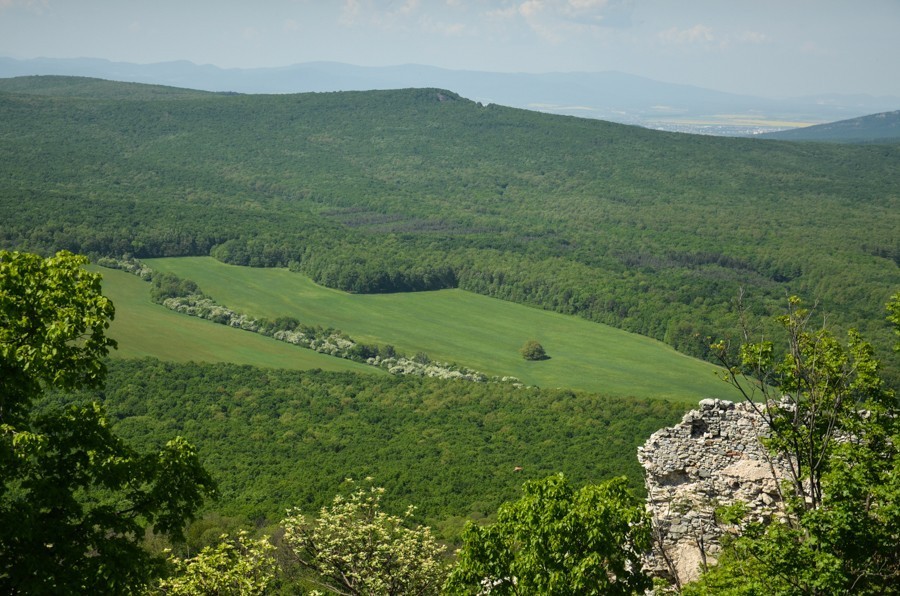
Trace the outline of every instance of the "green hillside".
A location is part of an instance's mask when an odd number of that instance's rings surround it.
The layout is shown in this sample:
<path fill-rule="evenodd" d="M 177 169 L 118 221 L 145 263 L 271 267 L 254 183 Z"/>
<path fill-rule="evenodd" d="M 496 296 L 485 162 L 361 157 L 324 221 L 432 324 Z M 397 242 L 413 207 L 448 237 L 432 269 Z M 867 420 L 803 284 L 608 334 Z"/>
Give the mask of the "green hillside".
<path fill-rule="evenodd" d="M 731 334 L 738 324 L 732 301 L 743 287 L 754 325 L 780 310 L 788 293 L 816 301 L 837 327 L 857 326 L 886 353 L 891 340 L 883 319 L 883 304 L 900 283 L 900 148 L 893 146 L 841 146 L 762 142 L 665 133 L 595 121 L 478 104 L 436 89 L 264 96 L 140 94 L 114 83 L 87 84 L 83 79 L 56 80 L 52 86 L 14 79 L 0 95 L 0 245 L 43 251 L 68 248 L 78 252 L 146 257 L 211 255 L 230 264 L 290 267 L 329 287 L 360 293 L 456 288 L 579 316 L 662 340 L 689 354 L 705 356 L 710 338 Z M 59 89 L 71 83 L 69 98 Z"/>
<path fill-rule="evenodd" d="M 76 587 L 110 579 L 106 573 L 167 545 L 158 530 L 174 529 L 201 504 L 191 484 L 215 478 L 221 499 L 204 503 L 185 555 L 242 526 L 280 538 L 276 524 L 289 506 L 311 514 L 344 488 L 348 477 L 385 487 L 386 512 L 416 505 L 415 521 L 433 525 L 440 539 L 458 543 L 464 522 L 497 519 L 500 504 L 520 496 L 524 482 L 562 471 L 575 486 L 622 475 L 639 492 L 644 478 L 634 453 L 651 433 L 680 419 L 688 405 L 703 397 L 736 397 L 704 361 L 712 338 L 726 338 L 733 354 L 740 342 L 764 339 L 794 293 L 817 307 L 809 316 L 791 300 L 791 357 L 767 363 L 782 347 L 763 344 L 743 352 L 762 362 L 759 379 L 781 383 L 771 395 L 792 394 L 793 406 L 767 416 L 773 454 L 808 470 L 784 484 L 787 519 L 744 532 L 720 558 L 728 589 L 765 589 L 777 575 L 786 591 L 801 585 L 837 593 L 867 584 L 886 591 L 897 568 L 896 395 L 880 381 L 869 347 L 852 334 L 847 356 L 828 334 L 805 333 L 823 322 L 837 334 L 853 326 L 876 345 L 888 384 L 900 388 L 900 361 L 885 356 L 897 341 L 883 307 L 900 282 L 900 144 L 802 143 L 690 136 L 480 104 L 441 89 L 264 96 L 218 94 L 64 77 L 0 80 L 0 247 L 47 253 L 65 248 L 94 257 L 137 257 L 155 268 L 152 285 L 122 271 L 104 270 L 103 290 L 119 308 L 109 332 L 122 349 L 102 362 L 108 303 L 70 255 L 48 261 L 14 254 L 6 268 L 4 389 L 6 446 L 2 543 L 18 558 L 0 557 L 0 579 L 41 583 L 46 559 Z M 530 386 L 393 375 L 168 310 L 149 299 L 185 295 L 221 320 L 237 321 L 209 306 L 189 279 L 220 304 L 266 320 L 257 329 L 328 334 L 299 324 L 337 327 L 354 338 L 521 379 Z M 545 516 L 532 500 L 525 513 L 547 528 L 576 538 L 545 550 L 567 562 L 613 526 L 644 531 L 635 515 L 617 521 L 620 496 L 586 496 L 575 508 L 552 506 Z M 705 513 L 694 510 L 668 531 L 707 545 Z M 292 556 L 280 550 L 285 593 L 299 592 Z M 526 362 L 518 350 L 528 339 L 541 342 L 550 359 Z M 585 502 L 605 520 L 581 532 L 578 521 Z M 690 466 L 665 476 L 672 481 L 715 472 Z M 736 445 L 720 457 L 751 456 L 752 447 Z M 704 446 L 705 429 L 695 424 L 691 448 Z M 351 355 L 375 353 L 371 346 L 344 346 Z M 700 509 L 713 509 L 716 495 L 701 495 Z M 611 559 L 599 550 L 584 565 Z M 711 571 L 710 594 L 724 576 Z"/>
<path fill-rule="evenodd" d="M 763 138 L 793 141 L 809 141 L 847 143 L 900 143 L 900 110 L 881 113 L 835 122 L 758 135 Z"/>
<path fill-rule="evenodd" d="M 149 284 L 128 273 L 104 268 L 92 268 L 103 275 L 103 291 L 116 305 L 116 316 L 110 327 L 109 336 L 118 342 L 118 348 L 112 355 L 118 358 L 135 358 L 152 357 L 174 362 L 200 362 L 211 363 L 226 362 L 264 367 L 300 370 L 315 369 L 383 374 L 380 369 L 298 348 L 269 338 L 195 318 L 178 314 L 152 302 L 149 297 Z"/>
<path fill-rule="evenodd" d="M 679 353 L 659 342 L 571 316 L 544 311 L 457 290 L 395 294 L 354 295 L 317 286 L 306 277 L 281 269 L 258 269 L 226 265 L 209 258 L 170 258 L 145 261 L 156 271 L 169 272 L 198 283 L 201 289 L 222 305 L 257 318 L 294 317 L 304 323 L 339 329 L 361 343 L 390 344 L 410 356 L 422 351 L 434 360 L 455 362 L 494 376 L 515 376 L 528 385 L 579 389 L 603 394 L 674 399 L 691 405 L 708 396 L 724 397 L 731 391 L 715 374 L 715 367 Z M 528 339 L 538 339 L 551 358 L 537 363 L 524 360 L 518 350 Z M 154 355 L 167 359 L 163 350 Z"/>
<path fill-rule="evenodd" d="M 116 100 L 140 100 L 194 98 L 213 95 L 209 92 L 158 85 L 116 82 L 86 77 L 77 77 L 44 75 L 42 76 L 28 76 L 0 79 L 0 91 L 5 92 L 70 98 Z"/>
<path fill-rule="evenodd" d="M 230 364 L 175 364 L 149 360 L 115 360 L 110 364 L 110 373 L 102 397 L 119 434 L 139 448 L 156 447 L 178 434 L 195 444 L 207 468 L 220 484 L 221 500 L 208 504 L 212 510 L 258 522 L 281 520 L 287 508 L 296 506 L 311 512 L 330 502 L 348 476 L 360 481 L 369 476 L 388 490 L 390 510 L 401 511 L 411 504 L 418 506 L 418 517 L 439 528 L 447 538 L 456 539 L 465 519 L 491 517 L 502 502 L 518 496 L 522 482 L 562 471 L 576 483 L 596 482 L 617 475 L 627 475 L 635 490 L 643 488 L 642 471 L 633 453 L 653 431 L 680 419 L 684 406 L 661 400 L 607 397 L 564 390 L 515 388 L 511 385 L 451 382 L 435 379 L 305 371 L 266 370 Z"/>

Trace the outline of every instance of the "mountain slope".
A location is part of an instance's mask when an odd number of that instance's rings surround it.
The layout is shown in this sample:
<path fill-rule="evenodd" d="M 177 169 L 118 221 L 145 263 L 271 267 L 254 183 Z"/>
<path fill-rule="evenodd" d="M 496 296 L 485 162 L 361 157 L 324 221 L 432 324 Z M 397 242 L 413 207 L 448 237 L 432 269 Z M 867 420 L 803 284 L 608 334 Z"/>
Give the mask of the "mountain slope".
<path fill-rule="evenodd" d="M 46 251 L 65 248 L 83 252 L 153 256 L 211 255 L 233 264 L 294 267 L 323 285 L 359 293 L 419 290 L 453 287 L 580 316 L 660 339 L 692 355 L 705 356 L 711 337 L 722 337 L 738 327 L 732 299 L 744 288 L 754 323 L 782 309 L 785 294 L 799 294 L 819 302 L 838 326 L 856 326 L 887 350 L 892 338 L 884 323 L 883 303 L 900 285 L 900 148 L 889 146 L 814 145 L 692 136 L 475 103 L 443 89 L 257 96 L 227 95 L 123 100 L 0 93 L 0 244 Z"/>
<path fill-rule="evenodd" d="M 75 77 L 52 75 L 36 75 L 4 79 L 0 79 L 0 88 L 3 92 L 47 96 L 58 96 L 72 98 L 117 100 L 130 99 L 139 99 L 143 100 L 158 99 L 194 98 L 209 95 L 209 92 L 159 85 L 117 82 L 88 77 Z"/>
<path fill-rule="evenodd" d="M 814 141 L 848 143 L 900 143 L 900 110 L 898 110 L 825 124 L 759 135 L 763 138 L 794 141 Z"/>

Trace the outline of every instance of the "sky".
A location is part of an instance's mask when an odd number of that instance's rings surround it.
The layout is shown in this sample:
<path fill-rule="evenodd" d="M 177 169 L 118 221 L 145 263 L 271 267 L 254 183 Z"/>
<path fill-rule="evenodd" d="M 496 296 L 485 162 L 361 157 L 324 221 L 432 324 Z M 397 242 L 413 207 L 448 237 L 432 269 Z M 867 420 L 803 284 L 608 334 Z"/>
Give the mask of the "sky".
<path fill-rule="evenodd" d="M 589 72 L 614 71 L 723 91 L 775 98 L 830 93 L 900 96 L 900 0 L 250 0 L 0 0 L 0 57 L 99 58 L 122 62 L 150 63 L 182 60 L 228 68 L 273 67 L 313 61 L 334 61 L 363 66 L 421 64 L 451 69 L 503 72 Z"/>

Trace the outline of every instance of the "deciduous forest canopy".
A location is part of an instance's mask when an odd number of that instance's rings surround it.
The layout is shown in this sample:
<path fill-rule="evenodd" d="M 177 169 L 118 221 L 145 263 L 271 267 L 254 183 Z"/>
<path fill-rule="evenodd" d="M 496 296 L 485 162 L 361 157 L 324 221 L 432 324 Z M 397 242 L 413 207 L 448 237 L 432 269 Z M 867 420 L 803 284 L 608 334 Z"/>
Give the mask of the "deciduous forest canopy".
<path fill-rule="evenodd" d="M 762 345 L 769 357 L 785 350 L 765 341 L 789 295 L 806 296 L 836 335 L 856 326 L 875 350 L 850 331 L 849 359 L 835 347 L 824 363 L 842 374 L 848 430 L 857 429 L 858 403 L 870 408 L 856 451 L 836 445 L 822 476 L 823 504 L 832 487 L 857 487 L 862 498 L 843 496 L 848 511 L 861 511 L 860 502 L 878 505 L 859 534 L 878 539 L 889 573 L 869 579 L 878 590 L 896 575 L 896 414 L 897 359 L 884 357 L 895 346 L 900 297 L 894 296 L 886 323 L 884 306 L 900 284 L 900 146 L 797 143 L 684 135 L 476 103 L 442 89 L 283 95 L 221 94 L 78 78 L 28 77 L 0 82 L 0 247 L 48 255 L 63 249 L 98 257 L 213 257 L 229 264 L 287 268 L 329 288 L 355 293 L 391 293 L 456 288 L 602 322 L 665 341 L 685 353 L 728 363 Z M 103 334 L 114 308 L 99 292 L 99 276 L 80 270 L 86 260 L 61 252 L 67 278 L 90 282 L 90 299 L 104 308 L 93 320 L 103 345 L 90 358 L 91 382 L 64 382 L 72 363 L 55 364 L 31 380 L 28 354 L 58 355 L 93 345 L 66 335 L 61 348 L 19 327 L 51 333 L 75 327 L 54 302 L 31 314 L 32 279 L 4 268 L 3 366 L 10 372 L 0 412 L 7 475 L 1 488 L 6 518 L 43 519 L 55 496 L 44 490 L 48 508 L 24 494 L 32 475 L 43 482 L 51 477 L 27 458 L 59 466 L 41 442 L 73 437 L 77 453 L 101 463 L 96 482 L 70 481 L 72 511 L 110 513 L 115 532 L 95 523 L 96 546 L 67 541 L 81 568 L 57 565 L 68 586 L 92 586 L 108 577 L 103 557 L 87 557 L 112 540 L 146 563 L 120 585 L 141 585 L 164 574 L 162 530 L 176 539 L 215 483 L 220 497 L 187 532 L 187 546 L 165 563 L 176 576 L 158 585 L 162 591 L 217 561 L 233 571 L 255 556 L 260 592 L 273 580 L 287 592 L 327 574 L 320 559 L 307 563 L 307 575 L 292 576 L 280 543 L 277 580 L 271 546 L 241 534 L 184 560 L 179 555 L 216 543 L 221 531 L 254 526 L 258 534 L 275 532 L 286 507 L 296 507 L 297 536 L 303 535 L 303 512 L 346 502 L 335 496 L 345 479 L 374 477 L 391 515 L 414 503 L 408 521 L 433 525 L 436 538 L 478 550 L 487 544 L 514 566 L 491 571 L 456 577 L 460 588 L 479 590 L 485 576 L 555 586 L 564 594 L 584 574 L 568 565 L 569 546 L 560 551 L 567 574 L 545 578 L 516 538 L 537 511 L 560 530 L 582 532 L 554 503 L 588 503 L 584 511 L 607 510 L 625 524 L 585 555 L 606 557 L 605 578 L 628 592 L 636 557 L 646 546 L 644 506 L 625 488 L 643 484 L 634 449 L 653 431 L 678 420 L 685 406 L 663 399 L 600 395 L 559 388 L 375 374 L 267 369 L 233 364 L 103 358 L 111 343 Z M 58 413 L 81 412 L 116 457 L 139 465 L 133 474 L 111 477 L 78 430 Z M 188 483 L 162 500 L 144 499 L 142 491 L 167 479 L 168 459 L 137 454 L 181 454 Z M 545 334 L 515 357 L 539 360 L 525 365 L 548 368 L 568 355 Z M 151 289 L 158 296 L 201 291 L 195 282 L 162 272 Z M 136 519 L 123 527 L 105 501 L 117 491 L 146 507 L 124 509 Z M 744 580 L 728 558 L 701 590 Z M 789 393 L 793 362 L 771 360 L 773 386 Z M 12 563 L 0 578 L 25 586 L 40 574 Z M 33 254 L 2 252 L 10 263 L 56 264 Z M 804 366 L 836 342 L 822 340 L 802 352 Z M 769 544 L 736 541 L 735 562 Z M 816 530 L 817 508 L 799 508 L 795 519 Z M 273 312 L 273 324 L 322 325 Z M 819 384 L 796 388 L 796 412 Z M 58 541 L 35 533 L 34 547 L 42 553 Z M 7 523 L 4 544 L 19 545 L 18 527 Z M 319 547 L 302 539 L 291 547 L 314 555 Z M 587 518 L 583 530 L 589 534 L 610 525 Z M 845 476 L 857 468 L 871 471 L 865 482 Z M 479 540 L 506 528 L 501 542 Z M 482 532 L 464 524 L 495 521 Z M 734 383 L 746 363 L 729 368 Z M 21 560 L 41 563 L 21 547 Z M 633 587 L 650 581 L 635 572 Z M 845 567 L 855 572 L 856 550 Z M 828 585 L 843 587 L 846 573 Z M 186 505 L 168 506 L 182 494 Z"/>
<path fill-rule="evenodd" d="M 515 497 L 522 480 L 562 472 L 578 483 L 626 473 L 634 489 L 642 487 L 642 475 L 634 455 L 637 445 L 654 430 L 678 420 L 685 406 L 665 401 L 612 398 L 566 390 L 520 389 L 507 385 L 454 382 L 429 379 L 336 373 L 263 370 L 249 366 L 174 364 L 146 360 L 112 361 L 103 396 L 119 435 L 141 448 L 155 448 L 166 438 L 180 434 L 195 443 L 205 464 L 220 485 L 221 498 L 214 508 L 228 515 L 274 520 L 290 505 L 312 511 L 328 503 L 344 479 L 372 476 L 389 491 L 385 500 L 397 511 L 414 502 L 421 517 L 447 537 L 454 537 L 469 514 L 490 516 L 503 501 Z M 64 393 L 51 400 L 66 403 L 74 398 Z M 76 399 L 92 399 L 90 393 Z"/>
<path fill-rule="evenodd" d="M 447 91 L 432 89 L 267 96 L 215 94 L 85 79 L 38 77 L 0 81 L 0 153 L 5 169 L 0 181 L 0 244 L 45 252 L 62 248 L 84 253 L 147 256 L 212 255 L 228 263 L 293 267 L 325 285 L 354 292 L 384 292 L 456 287 L 585 317 L 664 340 L 686 353 L 708 356 L 708 337 L 721 337 L 737 326 L 731 301 L 742 286 L 759 322 L 776 312 L 788 293 L 815 299 L 838 327 L 858 326 L 883 352 L 891 341 L 880 313 L 900 278 L 900 207 L 900 149 L 896 146 L 832 146 L 684 135 L 474 103 Z"/>

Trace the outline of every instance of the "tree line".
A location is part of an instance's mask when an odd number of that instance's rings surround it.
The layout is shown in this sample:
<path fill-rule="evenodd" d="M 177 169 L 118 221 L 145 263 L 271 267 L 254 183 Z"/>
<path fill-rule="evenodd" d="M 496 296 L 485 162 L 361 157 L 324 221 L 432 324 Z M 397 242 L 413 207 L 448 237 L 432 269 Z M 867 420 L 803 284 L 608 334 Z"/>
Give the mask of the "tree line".
<path fill-rule="evenodd" d="M 74 80 L 71 98 L 57 80 L 51 98 L 32 80 L 30 93 L 0 92 L 0 121 L 5 177 L 0 180 L 0 244 L 51 254 L 62 247 L 82 254 L 137 257 L 211 255 L 233 264 L 290 267 L 327 286 L 353 292 L 413 291 L 457 287 L 577 315 L 663 340 L 688 353 L 709 358 L 708 340 L 736 328 L 731 300 L 743 287 L 759 305 L 747 315 L 766 325 L 785 295 L 798 294 L 820 302 L 839 327 L 859 326 L 883 353 L 891 344 L 875 306 L 886 301 L 898 279 L 897 146 L 838 146 L 697 137 L 477 104 L 436 89 L 280 96 L 165 95 L 128 90 L 126 101 L 113 83 L 93 87 L 94 97 L 87 99 L 83 82 Z M 890 361 L 884 374 L 895 384 L 899 373 Z"/>
<path fill-rule="evenodd" d="M 334 593 L 464 593 L 631 594 L 654 585 L 641 569 L 640 556 L 651 547 L 651 524 L 645 507 L 622 476 L 574 488 L 563 475 L 543 476 L 546 465 L 560 467 L 561 460 L 541 461 L 553 447 L 577 444 L 613 407 L 639 416 L 620 418 L 631 428 L 663 404 L 510 388 L 503 397 L 471 390 L 481 385 L 379 379 L 388 396 L 347 374 L 304 373 L 279 380 L 280 372 L 241 367 L 122 362 L 126 375 L 110 386 L 106 356 L 115 343 L 104 335 L 115 308 L 100 292 L 100 276 L 82 270 L 86 259 L 63 252 L 46 259 L 32 254 L 0 251 L 0 555 L 0 584 L 7 593 L 272 593 L 322 589 Z M 721 509 L 720 521 L 736 528 L 718 563 L 708 568 L 697 582 L 674 588 L 684 593 L 890 594 L 899 579 L 900 426 L 896 394 L 881 377 L 874 349 L 854 330 L 844 342 L 814 323 L 812 312 L 793 296 L 778 321 L 790 348 L 782 353 L 771 340 L 742 343 L 735 360 L 722 341 L 713 346 L 738 394 L 758 409 L 768 431 L 763 446 L 789 463 L 789 479 L 782 488 L 784 515 L 764 522 L 742 520 L 738 506 Z M 463 510 L 479 510 L 482 519 L 467 520 L 453 561 L 411 507 L 402 516 L 382 510 L 383 488 L 357 489 L 315 509 L 315 500 L 302 502 L 276 525 L 277 538 L 219 537 L 193 555 L 159 551 L 169 540 L 183 545 L 185 524 L 199 515 L 205 498 L 218 495 L 257 508 L 261 495 L 298 504 L 292 480 L 264 474 L 277 461 L 310 466 L 328 482 L 329 456 L 315 461 L 314 454 L 343 452 L 359 446 L 377 457 L 354 453 L 335 472 L 373 469 L 375 462 L 412 465 L 407 453 L 438 455 L 414 483 L 401 467 L 383 476 L 402 500 L 433 501 L 423 515 L 448 515 L 469 480 L 483 481 Z M 598 449 L 609 448 L 616 435 L 604 428 L 603 443 L 592 441 L 575 471 L 592 478 L 611 476 L 596 469 Z M 518 483 L 525 468 L 535 468 L 517 499 L 496 491 L 501 463 L 517 462 L 504 486 Z M 228 481 L 240 474 L 233 458 L 238 451 L 254 457 L 242 491 Z M 886 305 L 900 353 L 900 291 Z M 437 494 L 433 490 L 440 464 L 452 469 Z M 291 447 L 275 460 L 264 455 L 274 442 Z M 517 435 L 512 416 L 524 415 L 526 437 Z M 492 486 L 502 503 L 496 505 L 481 491 Z M 479 461 L 492 463 L 489 473 L 478 475 Z M 176 397 L 177 406 L 160 399 L 159 392 Z M 334 490 L 317 490 L 314 499 Z"/>

